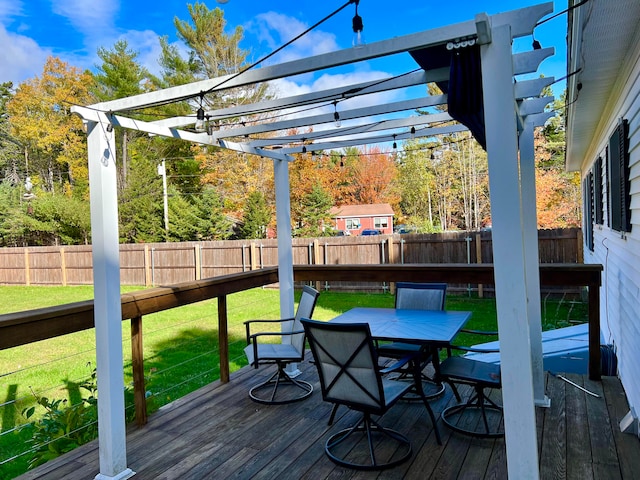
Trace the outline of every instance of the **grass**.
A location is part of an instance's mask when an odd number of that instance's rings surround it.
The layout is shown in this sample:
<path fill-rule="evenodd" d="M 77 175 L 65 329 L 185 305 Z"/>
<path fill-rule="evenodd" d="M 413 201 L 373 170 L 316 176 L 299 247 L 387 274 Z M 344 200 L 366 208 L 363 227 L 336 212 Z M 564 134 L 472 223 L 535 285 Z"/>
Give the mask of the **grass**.
<path fill-rule="evenodd" d="M 219 378 L 217 328 L 217 300 L 210 300 L 144 317 L 145 370 L 149 412 Z M 21 415 L 22 409 L 36 404 L 32 392 L 50 398 L 72 398 L 78 394 L 70 386 L 88 378 L 95 366 L 95 339 L 93 329 L 6 350 L 0 352 L 0 406 L 1 432 L 11 432 L 0 436 L 0 462 L 24 450 L 25 434 L 9 431 L 26 421 Z M 279 318 L 279 291 L 272 289 L 254 289 L 228 296 L 230 368 L 234 371 L 247 364 L 243 349 L 245 345 L 244 320 L 259 318 Z M 92 286 L 64 287 L 25 287 L 1 286 L 0 291 L 0 314 L 68 303 L 94 298 Z M 314 315 L 315 319 L 328 320 L 356 306 L 393 307 L 394 297 L 387 293 L 346 293 L 327 291 L 320 294 Z M 446 308 L 453 310 L 469 310 L 474 313 L 467 328 L 482 330 L 497 330 L 495 300 L 449 295 Z M 544 329 L 564 326 L 574 321 L 587 321 L 586 305 L 562 300 L 547 300 L 542 305 Z M 129 323 L 122 322 L 125 385 L 131 385 L 131 356 Z M 25 471 L 27 460 L 25 456 L 0 466 L 0 478 L 11 478 Z M 456 342 L 468 345 L 490 341 L 486 337 L 460 336 Z M 137 290 L 141 288 L 127 287 L 123 292 Z M 128 397 L 128 413 L 133 410 Z"/>

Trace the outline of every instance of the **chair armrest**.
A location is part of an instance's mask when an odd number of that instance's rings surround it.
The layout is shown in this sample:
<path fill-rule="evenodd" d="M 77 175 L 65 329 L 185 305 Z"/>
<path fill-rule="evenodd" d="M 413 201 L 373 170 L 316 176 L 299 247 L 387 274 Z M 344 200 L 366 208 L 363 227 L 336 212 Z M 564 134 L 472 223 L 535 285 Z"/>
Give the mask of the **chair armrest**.
<path fill-rule="evenodd" d="M 458 345 L 449 345 L 448 348 L 467 352 L 478 353 L 498 353 L 501 351 L 498 349 L 487 349 L 470 347 Z"/>
<path fill-rule="evenodd" d="M 261 332 L 249 335 L 247 344 L 251 343 L 252 342 L 249 340 L 253 340 L 254 344 L 257 337 L 266 336 L 276 336 L 280 337 L 285 336 L 290 336 L 304 333 L 304 330 L 297 330 L 299 331 L 285 332 Z"/>
<path fill-rule="evenodd" d="M 412 360 L 416 356 L 412 355 L 408 355 L 396 361 L 388 367 L 379 370 L 380 373 L 383 374 L 391 373 L 400 369 Z"/>
<path fill-rule="evenodd" d="M 250 325 L 256 323 L 282 323 L 295 320 L 295 318 L 287 318 L 285 319 L 262 319 L 248 320 L 243 322 L 245 326 L 246 332 L 246 338 L 247 346 L 250 342 L 250 335 L 251 337 L 250 329 Z"/>
<path fill-rule="evenodd" d="M 497 331 L 488 331 L 478 330 L 466 329 L 462 329 L 461 328 L 460 333 L 464 333 L 478 335 L 497 336 L 499 332 Z"/>

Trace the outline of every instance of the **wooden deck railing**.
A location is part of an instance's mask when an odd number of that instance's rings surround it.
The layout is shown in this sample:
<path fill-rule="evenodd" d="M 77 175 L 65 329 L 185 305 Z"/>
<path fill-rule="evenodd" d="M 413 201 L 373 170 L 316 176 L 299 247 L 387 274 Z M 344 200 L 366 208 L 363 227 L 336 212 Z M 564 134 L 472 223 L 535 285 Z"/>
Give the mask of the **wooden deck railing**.
<path fill-rule="evenodd" d="M 218 298 L 218 320 L 220 367 L 220 381 L 229 382 L 229 363 L 227 329 L 227 295 L 257 287 L 277 283 L 278 277 L 276 266 L 260 270 L 223 276 L 165 287 L 160 287 L 121 295 L 122 320 L 130 320 L 136 421 L 141 426 L 147 419 L 144 378 L 143 341 L 143 316 L 213 298 Z M 493 266 L 488 264 L 401 264 L 382 265 L 294 265 L 294 277 L 296 281 L 358 281 L 384 282 L 407 281 L 486 284 L 494 284 Z M 0 315 L 0 349 L 10 348 L 91 328 L 94 324 L 93 300 L 59 306 Z M 599 381 L 601 373 L 600 359 L 599 300 L 602 265 L 564 264 L 541 264 L 540 269 L 540 282 L 542 286 L 588 287 L 589 355 L 589 377 Z"/>

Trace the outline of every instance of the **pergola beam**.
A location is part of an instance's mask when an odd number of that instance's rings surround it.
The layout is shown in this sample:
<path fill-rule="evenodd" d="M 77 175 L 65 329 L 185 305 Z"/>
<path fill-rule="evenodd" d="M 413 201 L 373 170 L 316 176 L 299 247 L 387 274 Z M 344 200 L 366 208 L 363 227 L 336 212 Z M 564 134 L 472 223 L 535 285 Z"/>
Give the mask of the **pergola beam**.
<path fill-rule="evenodd" d="M 427 71 L 419 71 L 395 77 L 382 78 L 377 80 L 342 86 L 335 88 L 298 95 L 225 108 L 205 111 L 206 115 L 213 121 L 228 118 L 241 117 L 253 114 L 259 114 L 322 103 L 326 103 L 335 100 L 345 100 L 367 95 L 420 85 L 425 85 L 426 83 L 447 80 L 449 75 L 449 68 L 441 68 Z M 194 116 L 180 116 L 174 118 L 158 120 L 155 124 L 170 127 L 189 125 L 194 122 Z"/>

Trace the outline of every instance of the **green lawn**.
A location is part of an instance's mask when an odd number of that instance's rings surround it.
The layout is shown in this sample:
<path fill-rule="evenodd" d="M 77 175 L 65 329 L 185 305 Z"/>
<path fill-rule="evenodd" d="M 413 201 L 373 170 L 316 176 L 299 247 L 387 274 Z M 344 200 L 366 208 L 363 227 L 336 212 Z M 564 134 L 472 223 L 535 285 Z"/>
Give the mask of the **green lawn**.
<path fill-rule="evenodd" d="M 150 412 L 206 384 L 219 378 L 217 335 L 217 301 L 211 300 L 146 316 L 143 320 L 146 383 Z M 20 411 L 35 404 L 32 390 L 39 396 L 77 400 L 78 392 L 76 385 L 89 377 L 95 366 L 95 339 L 93 329 L 6 350 L 0 352 L 0 378 L 2 378 L 0 404 L 1 431 L 6 432 L 25 422 Z M 259 318 L 279 318 L 279 291 L 272 289 L 256 289 L 227 296 L 231 372 L 247 364 L 243 351 L 245 344 L 244 320 Z M 0 292 L 0 314 L 91 299 L 93 294 L 92 286 L 64 287 L 1 287 Z M 321 293 L 314 315 L 315 319 L 328 320 L 355 306 L 393 307 L 394 297 L 387 293 L 341 293 L 328 291 Z M 468 327 L 481 330 L 496 330 L 495 300 L 448 295 L 447 309 L 472 311 L 473 315 Z M 549 300 L 543 303 L 543 322 L 545 329 L 564 326 L 574 321 L 586 321 L 586 305 L 567 301 Z M 24 434 L 10 432 L 0 436 L 0 463 L 23 450 Z M 129 323 L 122 322 L 125 384 L 131 386 L 131 355 Z M 10 478 L 26 469 L 26 457 L 0 466 L 0 478 Z M 489 340 L 484 337 L 460 336 L 459 343 L 469 345 Z M 140 290 L 129 286 L 122 292 Z M 128 412 L 133 409 L 128 398 Z"/>

